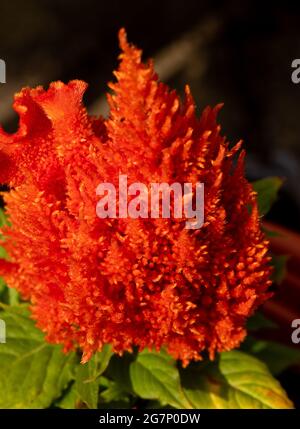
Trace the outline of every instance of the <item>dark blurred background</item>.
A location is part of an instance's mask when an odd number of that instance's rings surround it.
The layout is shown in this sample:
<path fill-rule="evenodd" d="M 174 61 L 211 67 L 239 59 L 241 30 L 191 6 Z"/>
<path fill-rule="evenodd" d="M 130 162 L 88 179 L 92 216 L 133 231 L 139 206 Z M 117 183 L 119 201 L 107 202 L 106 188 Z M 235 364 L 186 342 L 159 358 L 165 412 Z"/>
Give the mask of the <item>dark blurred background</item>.
<path fill-rule="evenodd" d="M 11 108 L 13 94 L 25 86 L 47 85 L 51 81 L 59 79 L 65 81 L 76 78 L 86 80 L 90 85 L 85 97 L 90 111 L 95 114 L 106 114 L 105 94 L 107 81 L 112 80 L 112 70 L 116 67 L 118 51 L 117 32 L 122 25 L 126 27 L 129 39 L 143 49 L 145 58 L 154 56 L 157 71 L 162 79 L 182 92 L 185 82 L 190 84 L 200 111 L 207 104 L 226 102 L 220 117 L 224 132 L 232 143 L 242 138 L 248 152 L 247 173 L 250 180 L 270 175 L 279 175 L 286 179 L 279 199 L 268 217 L 295 230 L 300 230 L 300 121 L 298 117 L 298 104 L 300 100 L 300 84 L 294 84 L 291 79 L 291 61 L 300 57 L 300 3 L 284 1 L 279 3 L 234 0 L 214 2 L 206 0 L 166 0 L 154 1 L 88 0 L 84 1 L 32 0 L 0 1 L 0 57 L 6 61 L 7 71 L 6 84 L 0 84 L 0 121 L 6 130 L 13 131 L 17 128 L 17 116 Z"/>

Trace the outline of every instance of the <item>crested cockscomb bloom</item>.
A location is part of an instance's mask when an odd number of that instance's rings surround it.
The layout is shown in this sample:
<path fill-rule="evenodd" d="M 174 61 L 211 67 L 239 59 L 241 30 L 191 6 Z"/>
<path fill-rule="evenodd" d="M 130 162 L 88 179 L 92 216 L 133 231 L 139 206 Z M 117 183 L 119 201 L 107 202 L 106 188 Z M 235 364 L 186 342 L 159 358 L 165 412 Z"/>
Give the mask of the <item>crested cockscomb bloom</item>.
<path fill-rule="evenodd" d="M 181 102 L 177 93 L 158 81 L 151 62 L 144 64 L 141 60 L 141 51 L 127 43 L 125 31 L 120 30 L 121 55 L 115 83 L 108 84 L 113 92 L 108 97 L 110 112 L 108 119 L 90 117 L 81 101 L 86 85 L 83 81 L 55 82 L 46 91 L 41 87 L 23 90 L 15 96 L 14 108 L 19 115 L 19 130 L 13 135 L 0 130 L 0 182 L 9 184 L 11 190 L 4 195 L 10 225 L 3 228 L 4 245 L 9 259 L 1 262 L 0 271 L 9 286 L 17 289 L 25 300 L 30 300 L 32 315 L 50 343 L 63 343 L 66 350 L 81 347 L 84 362 L 108 342 L 116 353 L 131 351 L 135 345 L 140 349 L 165 347 L 169 353 L 186 364 L 192 360 L 198 360 L 206 350 L 212 359 L 215 353 L 237 347 L 246 335 L 245 322 L 255 309 L 269 297 L 270 271 L 267 242 L 260 228 L 255 192 L 244 176 L 244 151 L 240 151 L 240 142 L 231 149 L 215 120 L 221 105 L 206 108 L 199 119 L 195 115 L 194 101 L 187 86 L 185 92 L 185 101 Z M 126 174 L 130 182 L 205 183 L 205 223 L 199 230 L 186 229 L 182 219 L 99 219 L 96 215 L 97 196 L 96 190 L 98 183 L 109 182 L 117 186 L 119 174 Z"/>

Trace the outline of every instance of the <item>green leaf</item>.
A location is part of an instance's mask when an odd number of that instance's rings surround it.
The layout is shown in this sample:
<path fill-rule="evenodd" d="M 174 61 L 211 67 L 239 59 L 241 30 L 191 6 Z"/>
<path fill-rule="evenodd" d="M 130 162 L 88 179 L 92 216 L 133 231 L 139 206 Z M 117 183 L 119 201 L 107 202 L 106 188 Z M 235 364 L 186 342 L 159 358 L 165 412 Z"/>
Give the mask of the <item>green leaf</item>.
<path fill-rule="evenodd" d="M 6 290 L 7 289 L 6 286 L 5 282 L 1 276 L 0 278 L 0 300 L 1 302 L 3 298 L 2 297 Z"/>
<path fill-rule="evenodd" d="M 130 371 L 132 383 L 135 393 L 143 399 L 157 400 L 163 405 L 169 405 L 176 408 L 193 408 L 197 409 L 214 408 L 292 408 L 292 404 L 277 380 L 273 378 L 266 365 L 251 355 L 238 351 L 221 353 L 215 361 L 205 361 L 195 364 L 191 364 L 185 369 L 180 369 L 180 376 L 174 360 L 163 352 L 158 353 L 145 350 L 137 356 L 136 360 L 131 364 Z"/>
<path fill-rule="evenodd" d="M 129 353 L 125 353 L 122 357 L 115 355 L 111 358 L 109 365 L 105 373 L 105 375 L 120 385 L 123 390 L 129 394 L 134 395 L 134 393 L 130 375 L 130 367 L 135 358 L 134 354 Z"/>
<path fill-rule="evenodd" d="M 104 402 L 108 402 L 119 401 L 123 399 L 124 393 L 122 386 L 114 381 L 110 380 L 105 377 L 101 377 L 100 381 L 100 385 L 104 388 L 100 395 Z"/>
<path fill-rule="evenodd" d="M 2 299 L 2 296 L 7 289 L 4 281 L 2 277 L 0 277 L 0 299 Z M 4 210 L 0 208 L 0 228 L 6 224 L 7 223 L 5 215 Z M 7 258 L 7 254 L 5 249 L 0 245 L 0 259 L 5 259 Z M 0 243 L 1 245 L 2 238 L 2 234 L 0 234 Z"/>
<path fill-rule="evenodd" d="M 1 207 L 0 209 L 0 227 L 5 226 L 3 225 L 8 225 L 9 223 L 8 219 L 7 218 L 5 212 Z"/>
<path fill-rule="evenodd" d="M 9 303 L 12 305 L 18 304 L 19 300 L 19 296 L 17 291 L 12 289 L 8 289 L 3 278 L 1 276 L 0 278 L 0 301 Z M 6 217 L 4 210 L 0 208 L 0 228 L 4 226 L 4 225 L 8 225 L 9 223 Z M 1 247 L 1 242 L 3 242 L 3 237 L 1 233 L 0 232 L 0 259 L 7 259 L 8 256 L 6 251 L 4 247 L 2 245 Z"/>
<path fill-rule="evenodd" d="M 265 234 L 267 238 L 278 237 L 282 236 L 283 235 L 276 231 L 274 231 L 269 229 L 264 226 L 261 227 L 262 230 Z"/>
<path fill-rule="evenodd" d="M 176 366 L 176 362 L 166 353 L 162 351 L 160 353 L 146 350 L 139 353 L 136 359 L 130 366 L 130 374 L 133 388 L 135 393 L 143 399 L 159 400 L 164 405 L 169 405 L 176 408 L 191 408 L 191 405 L 185 396 L 181 388 L 179 372 Z"/>
<path fill-rule="evenodd" d="M 9 222 L 3 209 L 1 207 L 0 209 L 0 228 L 1 228 L 6 225 L 9 225 Z M 0 247 L 0 258 L 7 258 L 7 254 L 5 250 L 1 245 Z M 3 242 L 3 236 L 0 232 L 0 243 Z"/>
<path fill-rule="evenodd" d="M 7 253 L 5 249 L 5 248 L 0 245 L 0 258 L 3 259 L 7 259 Z M 1 244 L 1 240 L 0 242 Z"/>
<path fill-rule="evenodd" d="M 62 397 L 57 400 L 54 405 L 57 407 L 64 409 L 71 409 L 78 408 L 79 406 L 79 400 L 75 382 L 74 381 L 64 393 Z"/>
<path fill-rule="evenodd" d="M 279 177 L 270 177 L 259 180 L 252 183 L 253 188 L 257 194 L 258 207 L 260 215 L 264 216 L 268 212 L 275 201 L 276 201 L 278 192 L 283 182 Z"/>
<path fill-rule="evenodd" d="M 271 374 L 265 364 L 254 357 L 240 351 L 234 351 L 221 353 L 216 361 L 197 365 L 192 365 L 181 372 L 182 384 L 185 394 L 194 408 L 245 409 L 272 408 L 292 408 L 293 405 L 282 388 L 279 383 Z"/>
<path fill-rule="evenodd" d="M 252 339 L 251 345 L 248 348 L 249 353 L 253 354 L 259 359 L 265 363 L 273 375 L 278 375 L 291 366 L 300 363 L 300 350 L 293 347 L 289 347 L 283 344 L 271 341 Z"/>
<path fill-rule="evenodd" d="M 278 326 L 274 322 L 270 320 L 264 315 L 258 311 L 254 314 L 254 315 L 249 318 L 247 322 L 247 330 L 250 331 L 257 331 L 261 329 L 265 329 L 267 328 L 274 329 Z"/>
<path fill-rule="evenodd" d="M 272 280 L 278 284 L 280 284 L 285 277 L 286 273 L 286 264 L 289 257 L 285 255 L 274 255 L 273 253 L 272 257 L 271 264 L 274 268 L 274 270 L 272 274 Z"/>
<path fill-rule="evenodd" d="M 25 306 L 21 305 L 13 307 L 1 305 L 3 309 L 0 313 L 0 318 L 6 323 L 6 344 L 0 344 L 0 408 L 47 408 L 60 396 L 69 383 L 74 377 L 74 369 L 77 363 L 77 356 L 73 353 L 63 354 L 60 347 L 51 345 L 45 342 L 43 334 L 34 326 L 34 322 L 29 319 L 29 314 Z"/>
<path fill-rule="evenodd" d="M 101 392 L 99 396 L 99 408 L 129 408 L 132 401 L 128 392 L 124 391 L 122 385 L 116 382 L 105 377 L 100 377 L 100 386 Z"/>
<path fill-rule="evenodd" d="M 99 378 L 106 369 L 109 363 L 110 359 L 112 355 L 111 346 L 105 345 L 102 351 L 95 354 L 86 364 L 80 365 L 77 371 L 76 380 L 75 384 L 77 393 L 80 400 L 89 408 L 93 409 L 97 408 L 98 404 L 99 382 Z"/>

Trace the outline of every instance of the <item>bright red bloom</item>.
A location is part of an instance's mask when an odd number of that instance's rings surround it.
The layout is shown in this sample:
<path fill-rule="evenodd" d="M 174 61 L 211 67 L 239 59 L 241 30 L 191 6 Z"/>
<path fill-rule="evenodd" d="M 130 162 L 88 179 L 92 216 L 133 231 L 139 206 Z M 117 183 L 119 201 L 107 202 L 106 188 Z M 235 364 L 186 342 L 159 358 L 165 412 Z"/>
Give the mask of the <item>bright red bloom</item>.
<path fill-rule="evenodd" d="M 60 82 L 51 83 L 50 88 L 23 89 L 15 98 L 14 108 L 20 115 L 20 129 L 12 136 L 0 130 L 0 182 L 10 183 L 11 191 L 4 196 L 11 226 L 4 229 L 5 245 L 11 262 L 1 261 L 1 271 L 8 285 L 15 288 L 32 303 L 32 314 L 50 342 L 63 343 L 67 350 L 79 345 L 83 351 L 83 363 L 106 343 L 111 343 L 116 352 L 122 352 L 136 346 L 140 348 L 165 346 L 172 355 L 187 364 L 192 359 L 201 359 L 200 353 L 208 349 L 211 359 L 216 351 L 228 350 L 239 345 L 244 337 L 246 319 L 268 296 L 270 268 L 266 241 L 260 229 L 255 193 L 244 176 L 244 151 L 239 154 L 237 165 L 233 168 L 233 157 L 239 151 L 240 143 L 230 150 L 215 120 L 220 106 L 205 109 L 200 119 L 195 116 L 193 100 L 188 87 L 183 105 L 176 93 L 158 81 L 152 65 L 141 63 L 141 52 L 127 43 L 124 29 L 119 33 L 122 52 L 116 83 L 110 85 L 114 95 L 109 95 L 110 117 L 106 120 L 89 117 L 81 101 L 87 84 L 75 80 L 66 85 Z M 98 199 L 95 190 L 100 182 L 118 183 L 119 173 L 126 174 L 131 182 L 181 182 L 205 182 L 205 225 L 199 230 L 186 230 L 185 222 L 177 219 L 98 219 L 95 210 Z"/>

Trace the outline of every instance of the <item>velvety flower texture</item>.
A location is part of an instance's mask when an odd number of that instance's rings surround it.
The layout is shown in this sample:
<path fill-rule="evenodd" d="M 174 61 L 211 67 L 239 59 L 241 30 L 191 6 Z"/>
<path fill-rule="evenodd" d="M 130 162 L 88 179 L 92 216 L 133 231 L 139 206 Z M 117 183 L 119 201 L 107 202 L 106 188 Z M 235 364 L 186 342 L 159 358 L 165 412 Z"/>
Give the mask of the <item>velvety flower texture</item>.
<path fill-rule="evenodd" d="M 46 335 L 49 342 L 64 344 L 66 350 L 81 347 L 84 363 L 106 343 L 111 343 L 115 352 L 131 351 L 133 347 L 164 347 L 185 365 L 191 360 L 201 359 L 201 352 L 207 351 L 212 359 L 217 352 L 237 347 L 245 336 L 245 319 L 269 297 L 270 273 L 267 242 L 260 228 L 255 192 L 244 176 L 244 151 L 240 152 L 240 143 L 230 149 L 215 120 L 221 105 L 206 108 L 199 119 L 195 116 L 194 102 L 188 86 L 185 91 L 185 102 L 181 102 L 177 93 L 158 81 L 151 62 L 141 63 L 141 51 L 127 43 L 125 31 L 120 30 L 121 55 L 115 83 L 111 83 L 112 95 L 108 95 L 110 114 L 108 119 L 90 117 L 82 103 L 82 97 L 87 85 L 83 81 L 55 82 L 46 91 L 41 87 L 23 90 L 15 96 L 14 108 L 20 117 L 19 130 L 13 135 L 0 131 L 0 182 L 9 184 L 12 190 L 3 196 L 11 225 L 3 228 L 4 246 L 9 256 L 9 261 L 1 261 L 0 271 L 9 286 L 15 288 L 31 303 L 32 315 Z M 203 182 L 205 186 L 205 224 L 198 230 L 187 230 L 183 219 L 99 219 L 96 215 L 96 186 L 102 182 L 111 182 L 118 186 L 119 174 L 126 174 L 129 182 L 169 182 Z M 232 160 L 238 152 L 236 165 Z"/>

